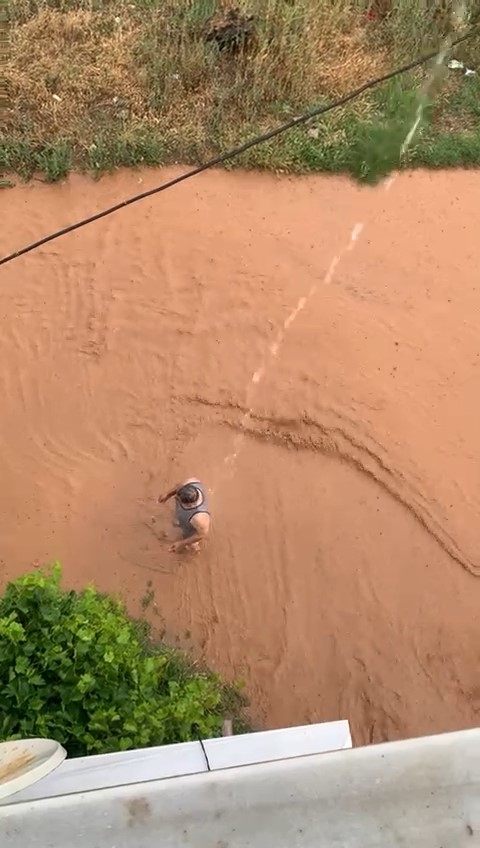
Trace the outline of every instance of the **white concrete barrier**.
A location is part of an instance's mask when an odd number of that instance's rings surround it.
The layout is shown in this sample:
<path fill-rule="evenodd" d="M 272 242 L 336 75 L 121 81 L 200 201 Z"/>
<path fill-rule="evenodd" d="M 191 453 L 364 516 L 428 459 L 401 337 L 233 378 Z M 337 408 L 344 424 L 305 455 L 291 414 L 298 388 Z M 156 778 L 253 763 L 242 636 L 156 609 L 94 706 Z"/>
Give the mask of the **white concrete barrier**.
<path fill-rule="evenodd" d="M 296 757 L 126 785 L 34 801 L 25 801 L 0 807 L 0 845 L 9 848 L 160 848 L 332 848 L 477 848 L 480 844 L 480 729 L 338 752 Z"/>
<path fill-rule="evenodd" d="M 143 782 L 183 776 L 221 769 L 328 752 L 351 747 L 352 743 L 348 721 L 338 721 L 220 738 L 188 743 L 163 746 L 67 760 L 46 777 L 0 803 L 17 803 Z"/>

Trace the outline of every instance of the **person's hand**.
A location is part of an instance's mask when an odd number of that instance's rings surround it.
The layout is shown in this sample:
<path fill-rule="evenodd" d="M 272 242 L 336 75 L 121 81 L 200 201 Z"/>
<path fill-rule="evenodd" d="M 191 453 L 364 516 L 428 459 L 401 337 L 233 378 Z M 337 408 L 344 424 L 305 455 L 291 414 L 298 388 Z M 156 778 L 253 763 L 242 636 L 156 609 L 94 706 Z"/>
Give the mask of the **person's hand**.
<path fill-rule="evenodd" d="M 180 543 L 178 542 L 176 542 L 169 546 L 168 551 L 171 553 L 177 553 L 180 548 Z"/>
<path fill-rule="evenodd" d="M 168 496 L 166 495 L 160 495 L 158 499 L 158 503 L 161 504 L 163 504 L 167 502 L 168 498 Z"/>

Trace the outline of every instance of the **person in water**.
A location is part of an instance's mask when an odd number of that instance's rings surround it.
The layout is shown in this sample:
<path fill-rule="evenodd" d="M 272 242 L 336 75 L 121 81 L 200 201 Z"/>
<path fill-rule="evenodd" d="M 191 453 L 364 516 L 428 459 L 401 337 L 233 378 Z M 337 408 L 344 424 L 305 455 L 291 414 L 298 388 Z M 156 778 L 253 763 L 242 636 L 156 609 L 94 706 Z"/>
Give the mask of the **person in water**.
<path fill-rule="evenodd" d="M 182 539 L 172 544 L 169 549 L 170 552 L 178 552 L 189 549 L 199 551 L 201 542 L 208 536 L 210 528 L 210 515 L 207 495 L 205 488 L 199 480 L 193 478 L 188 480 L 159 497 L 159 503 L 165 503 L 175 497 L 175 518 L 174 523 L 181 531 Z"/>

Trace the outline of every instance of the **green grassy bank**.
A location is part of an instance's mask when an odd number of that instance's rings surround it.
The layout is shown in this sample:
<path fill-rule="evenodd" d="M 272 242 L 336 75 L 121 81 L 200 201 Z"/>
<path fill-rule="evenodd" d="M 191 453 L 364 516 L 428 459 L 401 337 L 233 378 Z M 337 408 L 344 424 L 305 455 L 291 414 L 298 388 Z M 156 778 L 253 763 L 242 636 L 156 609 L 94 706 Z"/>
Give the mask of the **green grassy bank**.
<path fill-rule="evenodd" d="M 235 27 L 224 29 L 230 19 L 214 0 L 117 0 L 12 0 L 9 10 L 10 54 L 6 67 L 9 101 L 0 136 L 0 168 L 5 176 L 14 173 L 25 179 L 40 171 L 49 180 L 61 179 L 73 168 L 99 174 L 117 167 L 200 162 L 315 106 L 326 103 L 411 58 L 435 48 L 451 23 L 446 3 L 423 0 L 261 0 L 239 1 Z M 289 172 L 345 172 L 369 179 L 397 165 L 400 142 L 415 108 L 415 94 L 424 79 L 426 68 L 374 89 L 346 107 L 251 150 L 233 164 Z M 460 71 L 447 71 L 409 156 L 407 165 L 432 167 L 475 166 L 480 163 L 480 37 L 475 37 L 451 54 L 479 73 L 467 77 Z M 476 20 L 478 1 L 469 4 L 470 23 Z M 235 49 L 221 40 L 225 33 L 232 35 Z"/>

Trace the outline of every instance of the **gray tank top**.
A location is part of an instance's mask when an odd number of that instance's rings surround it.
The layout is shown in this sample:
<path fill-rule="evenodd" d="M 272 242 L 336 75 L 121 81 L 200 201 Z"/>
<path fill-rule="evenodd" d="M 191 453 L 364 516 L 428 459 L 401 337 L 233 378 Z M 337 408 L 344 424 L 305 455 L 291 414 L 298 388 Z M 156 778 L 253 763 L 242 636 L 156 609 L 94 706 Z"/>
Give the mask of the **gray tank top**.
<path fill-rule="evenodd" d="M 197 506 L 188 508 L 183 505 L 176 498 L 175 507 L 175 516 L 184 538 L 194 535 L 196 532 L 195 528 L 190 524 L 193 517 L 201 513 L 210 514 L 209 509 L 208 499 L 205 488 L 199 481 L 187 484 L 196 489 L 202 496 L 202 502 Z"/>

